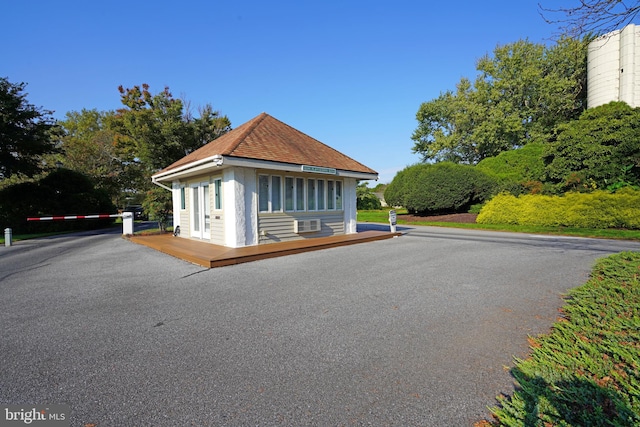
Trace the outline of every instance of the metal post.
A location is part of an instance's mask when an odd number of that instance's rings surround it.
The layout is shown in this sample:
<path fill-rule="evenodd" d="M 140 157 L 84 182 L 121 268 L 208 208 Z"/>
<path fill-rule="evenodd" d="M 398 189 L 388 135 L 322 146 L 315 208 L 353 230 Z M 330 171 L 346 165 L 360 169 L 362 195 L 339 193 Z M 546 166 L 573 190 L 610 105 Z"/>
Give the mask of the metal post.
<path fill-rule="evenodd" d="M 5 228 L 4 233 L 5 231 L 5 246 L 8 247 L 12 246 L 12 229 L 10 228 Z"/>
<path fill-rule="evenodd" d="M 134 231 L 134 222 L 133 213 L 131 212 L 123 212 L 122 214 L 123 228 L 123 235 L 133 235 Z"/>

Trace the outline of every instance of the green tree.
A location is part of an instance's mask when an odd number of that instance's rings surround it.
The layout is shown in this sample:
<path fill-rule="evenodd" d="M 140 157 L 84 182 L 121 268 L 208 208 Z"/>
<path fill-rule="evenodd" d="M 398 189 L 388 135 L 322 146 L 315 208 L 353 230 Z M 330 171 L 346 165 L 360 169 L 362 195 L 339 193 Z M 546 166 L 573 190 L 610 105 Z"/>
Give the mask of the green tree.
<path fill-rule="evenodd" d="M 55 143 L 57 128 L 55 121 L 51 116 L 52 112 L 32 105 L 26 100 L 27 94 L 23 92 L 27 84 L 23 83 L 14 84 L 9 82 L 7 78 L 0 78 L 0 180 L 16 175 L 33 176 L 43 170 L 42 156 L 56 151 Z"/>
<path fill-rule="evenodd" d="M 520 147 L 530 142 L 542 142 L 548 138 L 557 124 L 577 118 L 586 106 L 586 49 L 588 38 L 581 41 L 566 38 L 551 47 L 523 40 L 496 48 L 491 56 L 487 55 L 479 60 L 477 66 L 479 73 L 473 84 L 468 78 L 462 78 L 455 90 L 445 92 L 435 99 L 421 105 L 416 115 L 418 126 L 411 137 L 415 142 L 412 152 L 421 154 L 423 161 L 446 161 L 474 164 L 485 158 L 495 156 L 504 151 Z"/>
<path fill-rule="evenodd" d="M 194 136 L 194 144 L 195 148 L 208 143 L 231 130 L 231 122 L 226 116 L 222 116 L 220 112 L 213 109 L 213 108 L 210 104 L 206 104 L 205 106 L 198 109 L 199 115 L 196 119 L 186 115 L 186 121 L 192 125 Z"/>
<path fill-rule="evenodd" d="M 628 185 L 640 185 L 640 108 L 632 108 L 623 102 L 611 102 L 611 103 L 587 110 L 576 120 L 559 126 L 554 140 L 546 146 L 544 157 L 546 168 L 547 179 L 558 185 L 560 191 L 613 187 Z"/>
<path fill-rule="evenodd" d="M 110 123 L 112 129 L 117 132 L 117 143 L 123 153 L 127 155 L 129 161 L 141 163 L 147 169 L 154 171 L 165 167 L 230 130 L 231 126 L 229 119 L 213 109 L 209 104 L 199 110 L 199 117 L 195 118 L 186 110 L 182 100 L 173 98 L 167 86 L 162 92 L 152 95 L 147 84 L 126 89 L 120 86 L 121 101 L 125 108 L 117 110 Z"/>
<path fill-rule="evenodd" d="M 126 107 L 118 110 L 110 121 L 110 128 L 117 132 L 116 142 L 121 154 L 127 162 L 139 164 L 140 168 L 148 174 L 167 166 L 187 154 L 195 148 L 189 127 L 183 119 L 183 104 L 181 100 L 173 98 L 167 87 L 161 92 L 155 95 L 151 94 L 147 84 L 126 89 L 121 86 L 118 89 L 121 95 L 121 102 Z"/>
<path fill-rule="evenodd" d="M 113 116 L 113 112 L 101 112 L 94 109 L 90 110 L 84 109 L 80 112 L 73 111 L 66 113 L 66 117 L 60 124 L 64 132 L 61 141 L 62 154 L 60 160 L 64 167 L 81 173 L 91 178 L 98 188 L 105 190 L 118 206 L 122 206 L 121 193 L 130 184 L 125 179 L 125 166 L 119 157 L 115 145 L 115 132 L 108 128 L 107 123 Z"/>
<path fill-rule="evenodd" d="M 367 181 L 359 183 L 356 188 L 356 206 L 358 210 L 370 210 L 381 209 L 382 207 L 381 203 L 379 199 L 368 186 Z"/>
<path fill-rule="evenodd" d="M 147 192 L 144 200 L 142 206 L 147 213 L 149 214 L 150 218 L 158 222 L 159 230 L 165 231 L 173 208 L 172 203 L 172 196 L 170 192 L 158 186 L 152 186 Z"/>
<path fill-rule="evenodd" d="M 230 122 L 226 116 L 222 116 L 209 105 L 200 110 L 200 116 L 195 118 L 186 110 L 182 100 L 173 98 L 167 86 L 162 92 L 154 95 L 150 92 L 147 84 L 126 89 L 120 86 L 119 90 L 124 108 L 118 110 L 107 121 L 107 128 L 115 133 L 115 145 L 117 154 L 124 167 L 124 175 L 129 183 L 132 196 L 142 198 L 150 188 L 151 184 L 150 178 L 153 173 L 167 166 L 231 129 Z"/>

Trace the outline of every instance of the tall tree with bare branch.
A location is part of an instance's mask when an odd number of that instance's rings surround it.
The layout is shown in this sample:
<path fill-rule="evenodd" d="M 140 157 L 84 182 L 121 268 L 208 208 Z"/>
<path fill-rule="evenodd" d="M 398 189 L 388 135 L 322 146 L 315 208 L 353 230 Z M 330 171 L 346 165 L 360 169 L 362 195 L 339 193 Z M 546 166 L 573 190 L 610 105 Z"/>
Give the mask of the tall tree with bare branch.
<path fill-rule="evenodd" d="M 613 0 L 571 0 L 574 6 L 551 8 L 546 7 L 538 2 L 539 12 L 547 23 L 557 25 L 562 35 L 577 38 L 586 35 L 598 35 L 607 33 L 617 29 L 620 29 L 633 22 L 640 11 L 640 0 L 633 1 Z"/>

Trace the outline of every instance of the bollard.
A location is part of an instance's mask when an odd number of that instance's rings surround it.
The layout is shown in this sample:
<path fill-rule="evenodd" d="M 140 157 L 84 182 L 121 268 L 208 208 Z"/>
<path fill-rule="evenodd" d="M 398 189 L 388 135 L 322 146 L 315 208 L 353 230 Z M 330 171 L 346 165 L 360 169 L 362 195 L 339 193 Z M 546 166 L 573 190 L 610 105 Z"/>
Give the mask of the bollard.
<path fill-rule="evenodd" d="M 122 214 L 123 228 L 123 235 L 133 235 L 134 231 L 134 220 L 133 213 L 131 212 L 123 212 Z"/>
<path fill-rule="evenodd" d="M 5 228 L 4 233 L 5 231 L 5 246 L 8 247 L 12 246 L 12 229 L 10 228 Z"/>

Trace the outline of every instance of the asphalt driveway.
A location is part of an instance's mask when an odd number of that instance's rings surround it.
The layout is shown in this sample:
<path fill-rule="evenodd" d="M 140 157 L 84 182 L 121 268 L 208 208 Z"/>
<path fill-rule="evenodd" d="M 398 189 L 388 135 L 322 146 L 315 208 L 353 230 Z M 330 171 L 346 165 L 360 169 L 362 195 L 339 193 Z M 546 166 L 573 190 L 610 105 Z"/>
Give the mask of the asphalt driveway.
<path fill-rule="evenodd" d="M 505 367 L 512 366 L 513 356 L 527 355 L 527 335 L 545 332 L 558 316 L 562 292 L 584 283 L 595 259 L 621 250 L 640 250 L 639 243 L 532 236 L 421 227 L 412 227 L 403 237 L 208 270 L 128 242 L 115 234 L 90 233 L 23 242 L 0 251 L 0 403 L 22 404 L 63 403 L 71 406 L 73 426 L 184 426 L 188 425 L 333 426 L 469 426 L 488 415 L 487 406 L 495 405 L 495 395 L 513 392 L 513 381 Z"/>

